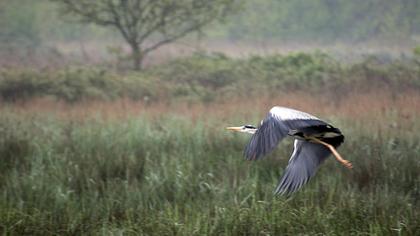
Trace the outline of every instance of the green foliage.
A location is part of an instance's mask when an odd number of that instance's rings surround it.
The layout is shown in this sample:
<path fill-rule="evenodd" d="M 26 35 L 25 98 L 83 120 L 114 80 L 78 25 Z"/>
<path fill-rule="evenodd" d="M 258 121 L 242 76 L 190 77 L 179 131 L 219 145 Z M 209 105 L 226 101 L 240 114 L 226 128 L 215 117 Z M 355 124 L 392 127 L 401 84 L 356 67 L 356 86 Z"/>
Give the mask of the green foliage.
<path fill-rule="evenodd" d="M 220 54 L 196 54 L 190 57 L 175 60 L 149 69 L 143 72 L 120 74 L 102 69 L 72 68 L 52 71 L 42 70 L 3 69 L 0 73 L 0 98 L 4 101 L 14 101 L 25 100 L 36 97 L 49 97 L 69 102 L 74 102 L 90 100 L 113 100 L 117 98 L 129 98 L 133 100 L 159 101 L 180 100 L 208 102 L 234 97 L 242 97 L 261 94 L 275 94 L 283 91 L 298 90 L 315 93 L 332 93 L 336 96 L 357 90 L 367 90 L 378 87 L 389 89 L 396 92 L 403 88 L 420 89 L 420 65 L 416 59 L 404 60 L 384 61 L 378 57 L 370 57 L 360 62 L 350 65 L 341 64 L 327 55 L 320 53 L 297 53 L 289 55 L 255 56 L 246 59 L 233 59 Z"/>
<path fill-rule="evenodd" d="M 273 197 L 272 192 L 290 154 L 290 145 L 282 145 L 274 155 L 254 163 L 248 163 L 242 159 L 242 150 L 247 138 L 239 135 L 227 134 L 220 126 L 218 119 L 197 122 L 174 116 L 151 119 L 139 117 L 122 120 L 104 121 L 100 117 L 82 122 L 63 120 L 47 114 L 25 117 L 3 109 L 0 119 L 0 127 L 3 134 L 0 138 L 0 171 L 0 230 L 3 234 L 30 235 L 58 234 L 63 235 L 97 234 L 192 235 L 248 235 L 267 234 L 271 235 L 324 234 L 332 235 L 363 234 L 392 235 L 397 232 L 406 235 L 418 235 L 420 181 L 418 173 L 418 158 L 420 151 L 420 138 L 418 134 L 392 130 L 379 131 L 366 126 L 363 122 L 349 119 L 336 121 L 349 137 L 340 151 L 356 165 L 353 171 L 348 171 L 331 159 L 322 166 L 314 179 L 291 198 Z M 420 123 L 415 121 L 412 128 L 418 131 Z"/>
<path fill-rule="evenodd" d="M 238 83 L 244 73 L 241 71 L 240 60 L 236 61 L 226 57 L 222 54 L 214 54 L 210 55 L 204 54 L 196 54 L 191 57 L 186 59 L 180 59 L 170 62 L 166 65 L 159 66 L 152 69 L 148 72 L 161 79 L 161 84 L 170 84 L 171 91 L 171 95 L 176 98 L 188 97 L 194 99 L 200 99 L 204 101 L 210 101 L 224 91 L 228 87 Z"/>
<path fill-rule="evenodd" d="M 315 91 L 324 87 L 329 83 L 336 83 L 339 81 L 334 81 L 336 74 L 340 73 L 340 65 L 325 54 L 317 53 L 311 54 L 298 53 L 285 56 L 281 56 L 277 55 L 265 57 L 253 57 L 248 64 L 251 69 L 248 73 L 254 73 L 256 77 L 260 77 L 267 86 L 267 88 L 282 89 L 298 88 L 302 89 Z"/>
<path fill-rule="evenodd" d="M 54 78 L 53 86 L 50 90 L 51 94 L 59 98 L 69 102 L 74 102 L 79 100 L 94 99 L 100 99 L 104 100 L 108 99 L 112 99 L 116 97 L 119 91 L 119 84 L 114 77 L 107 75 L 105 71 L 89 70 L 78 69 L 74 70 L 66 70 L 58 73 L 56 78 Z"/>
<path fill-rule="evenodd" d="M 151 69 L 147 72 L 162 80 L 161 84 L 166 84 L 174 97 L 190 97 L 204 101 L 220 98 L 239 96 L 248 96 L 262 94 L 275 94 L 282 91 L 297 90 L 316 93 L 334 93 L 335 96 L 361 88 L 366 90 L 378 87 L 385 87 L 395 91 L 404 88 L 420 89 L 419 84 L 420 66 L 413 60 L 404 61 L 396 60 L 384 63 L 378 57 L 371 57 L 358 63 L 351 65 L 342 64 L 325 54 L 317 52 L 312 54 L 298 53 L 286 55 L 258 56 L 254 56 L 247 59 L 232 59 L 220 54 L 197 54 L 189 58 L 177 59 L 165 65 L 161 65 Z"/>
<path fill-rule="evenodd" d="M 414 55 L 418 57 L 420 57 L 420 46 L 418 46 L 414 48 L 413 51 Z"/>
<path fill-rule="evenodd" d="M 36 97 L 50 97 L 72 103 L 80 101 L 93 100 L 111 100 L 121 97 L 128 97 L 136 100 L 145 96 L 151 96 L 153 87 L 150 82 L 151 78 L 144 78 L 143 74 L 135 77 L 129 76 L 122 78 L 117 77 L 115 74 L 109 73 L 103 70 L 95 69 L 70 68 L 65 70 L 53 71 L 22 70 L 16 69 L 4 70 L 0 72 L 0 96 L 3 101 L 14 101 L 27 100 Z"/>

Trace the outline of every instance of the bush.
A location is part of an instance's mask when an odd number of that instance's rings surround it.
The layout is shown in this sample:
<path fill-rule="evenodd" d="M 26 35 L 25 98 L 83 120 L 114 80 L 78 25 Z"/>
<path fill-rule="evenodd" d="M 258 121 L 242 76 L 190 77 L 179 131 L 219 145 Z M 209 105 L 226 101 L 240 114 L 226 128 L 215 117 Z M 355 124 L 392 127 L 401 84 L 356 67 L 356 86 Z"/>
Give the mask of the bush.
<path fill-rule="evenodd" d="M 134 100 L 154 101 L 171 99 L 193 101 L 209 102 L 230 97 L 249 96 L 278 93 L 283 91 L 300 90 L 311 93 L 329 93 L 336 97 L 360 89 L 368 90 L 372 88 L 383 87 L 398 92 L 401 88 L 420 89 L 420 65 L 416 59 L 384 61 L 377 57 L 370 57 L 361 62 L 350 65 L 344 65 L 325 54 L 316 52 L 312 54 L 300 53 L 287 55 L 255 56 L 245 59 L 233 59 L 221 54 L 207 54 L 199 53 L 187 58 L 177 59 L 165 64 L 154 67 L 142 72 L 123 74 L 117 74 L 110 71 L 91 68 L 71 68 L 54 71 L 7 69 L 0 71 L 0 98 L 4 101 L 12 101 L 25 100 L 36 97 L 48 96 L 71 103 L 88 100 L 112 100 L 124 97 Z"/>
<path fill-rule="evenodd" d="M 7 101 L 25 100 L 33 97 L 40 96 L 44 94 L 49 90 L 51 86 L 51 82 L 49 81 L 48 74 L 44 74 L 41 72 L 29 70 L 4 70 L 0 72 L 0 96 L 2 100 Z"/>
<path fill-rule="evenodd" d="M 14 69 L 0 71 L 0 96 L 3 101 L 11 102 L 22 100 L 24 101 L 36 97 L 44 97 L 46 96 L 71 103 L 88 100 L 112 100 L 122 97 L 127 97 L 136 100 L 145 96 L 150 96 L 154 93 L 151 84 L 152 80 L 144 79 L 144 75 L 129 76 L 121 78 L 115 74 L 103 70 L 82 68 L 70 69 L 55 71 L 20 70 Z"/>
<path fill-rule="evenodd" d="M 61 71 L 56 74 L 56 77 L 53 82 L 54 86 L 53 85 L 49 93 L 60 99 L 70 102 L 74 102 L 82 100 L 94 99 L 107 100 L 111 100 L 119 96 L 120 86 L 120 82 L 117 81 L 117 78 L 103 70 L 69 69 L 70 70 Z"/>

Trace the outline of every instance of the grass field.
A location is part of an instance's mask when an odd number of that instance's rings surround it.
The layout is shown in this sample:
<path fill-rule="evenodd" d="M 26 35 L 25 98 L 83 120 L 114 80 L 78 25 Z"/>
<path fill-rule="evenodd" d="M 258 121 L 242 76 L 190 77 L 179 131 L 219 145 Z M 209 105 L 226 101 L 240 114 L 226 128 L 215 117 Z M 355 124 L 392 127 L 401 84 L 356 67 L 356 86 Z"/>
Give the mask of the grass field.
<path fill-rule="evenodd" d="M 23 104 L 2 104 L 0 110 L 0 230 L 3 235 L 139 235 L 311 235 L 316 234 L 339 235 L 420 235 L 420 126 L 420 95 L 415 92 L 392 94 L 384 90 L 361 94 L 350 94 L 336 102 L 325 96 L 298 93 L 244 100 L 240 99 L 204 105 L 172 104 L 158 103 L 151 105 L 125 100 L 85 103 L 74 105 L 43 100 L 38 100 Z M 325 119 L 341 129 L 346 136 L 345 142 L 339 149 L 340 153 L 354 164 L 354 170 L 347 170 L 331 158 L 320 168 L 316 176 L 300 191 L 289 198 L 273 196 L 273 191 L 292 151 L 292 140 L 287 140 L 272 154 L 260 161 L 250 162 L 243 159 L 242 150 L 250 136 L 229 133 L 223 127 L 258 122 L 273 105 L 283 105 L 305 110 Z"/>

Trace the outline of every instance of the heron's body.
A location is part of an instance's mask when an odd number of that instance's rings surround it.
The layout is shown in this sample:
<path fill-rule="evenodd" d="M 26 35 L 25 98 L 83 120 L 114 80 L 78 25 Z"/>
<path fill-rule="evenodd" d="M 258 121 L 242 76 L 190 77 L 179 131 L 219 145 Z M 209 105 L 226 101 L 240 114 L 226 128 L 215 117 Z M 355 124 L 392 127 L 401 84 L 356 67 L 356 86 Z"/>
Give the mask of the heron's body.
<path fill-rule="evenodd" d="M 301 140 L 312 142 L 312 138 L 315 138 L 319 140 L 323 141 L 332 145 L 335 147 L 337 147 L 344 141 L 344 137 L 340 130 L 330 125 L 313 125 L 315 126 L 310 126 L 301 128 L 296 130 L 290 130 L 289 135 Z"/>
<path fill-rule="evenodd" d="M 266 117 L 258 128 L 249 125 L 240 127 L 230 127 L 227 129 L 243 132 L 252 133 L 253 135 L 248 145 L 246 146 L 244 154 L 247 160 L 254 160 L 258 159 L 274 150 L 278 143 L 287 136 L 291 136 L 295 138 L 294 149 L 282 178 L 276 190 L 276 193 L 291 193 L 297 190 L 307 182 L 315 173 L 318 167 L 331 153 L 344 165 L 349 168 L 352 167 L 350 163 L 342 158 L 335 149 L 344 141 L 344 137 L 340 130 L 314 116 L 307 113 L 288 108 L 276 106 L 272 108 Z"/>

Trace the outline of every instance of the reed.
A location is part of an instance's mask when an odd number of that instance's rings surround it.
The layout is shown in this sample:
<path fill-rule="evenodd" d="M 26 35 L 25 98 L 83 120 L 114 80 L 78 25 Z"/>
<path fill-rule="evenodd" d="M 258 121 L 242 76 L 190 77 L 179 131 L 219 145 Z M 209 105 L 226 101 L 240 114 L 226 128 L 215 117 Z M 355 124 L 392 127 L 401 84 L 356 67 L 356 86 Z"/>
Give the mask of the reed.
<path fill-rule="evenodd" d="M 394 96 L 385 91 L 374 94 L 353 94 L 339 101 L 331 101 L 320 95 L 290 94 L 247 100 L 236 99 L 226 102 L 207 104 L 174 104 L 157 103 L 152 106 L 129 100 L 120 100 L 110 103 L 103 102 L 83 103 L 76 105 L 40 100 L 26 104 L 2 105 L 0 120 L 0 231 L 5 235 L 73 235 L 77 234 L 176 235 L 293 235 L 302 234 L 355 235 L 367 234 L 386 235 L 420 235 L 420 161 L 420 134 L 419 107 L 420 96 L 414 93 Z M 249 162 L 242 159 L 242 150 L 249 137 L 229 133 L 224 130 L 225 126 L 259 121 L 273 104 L 285 105 L 305 110 L 327 119 L 340 128 L 347 137 L 339 152 L 354 163 L 354 171 L 347 170 L 331 159 L 321 166 L 316 176 L 300 191 L 290 198 L 273 196 L 273 191 L 291 153 L 291 140 L 284 142 L 274 153 L 260 161 Z"/>

